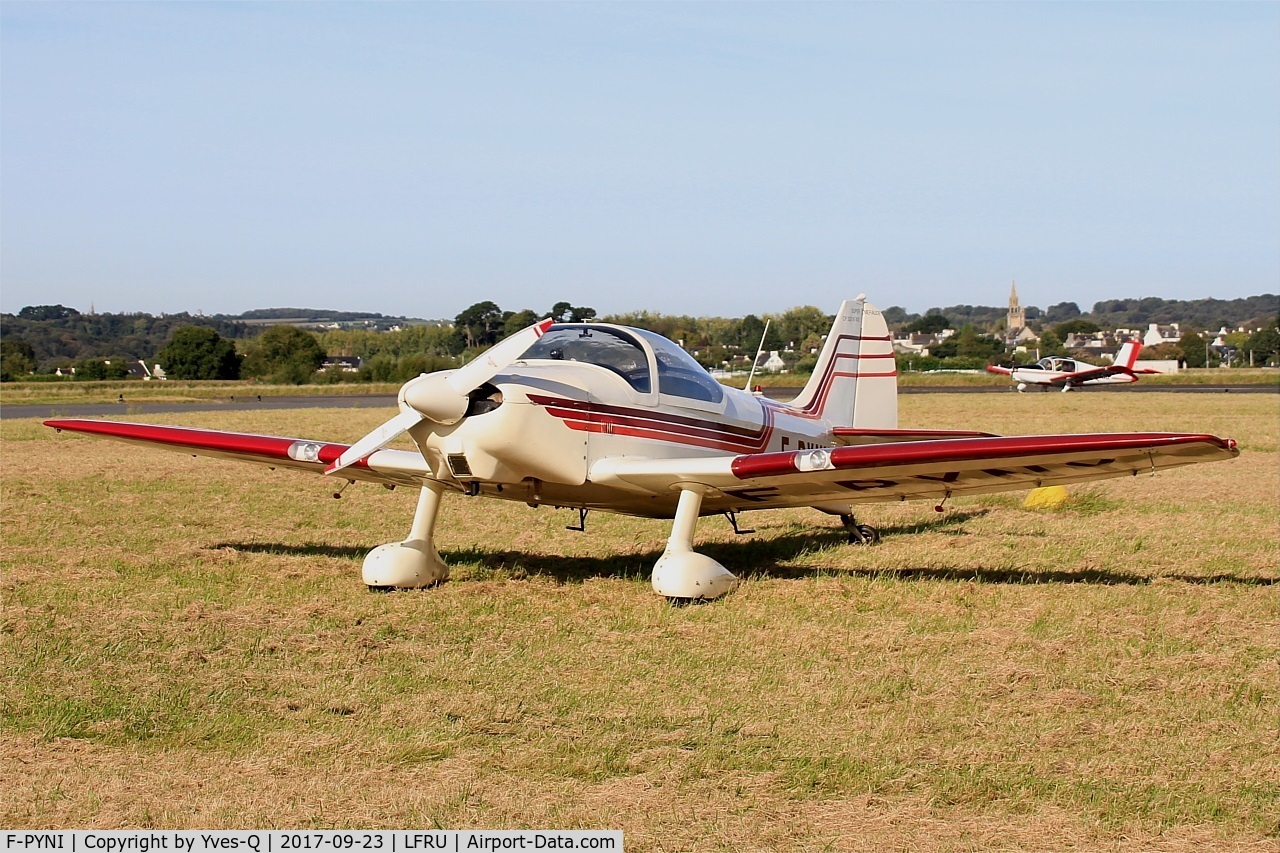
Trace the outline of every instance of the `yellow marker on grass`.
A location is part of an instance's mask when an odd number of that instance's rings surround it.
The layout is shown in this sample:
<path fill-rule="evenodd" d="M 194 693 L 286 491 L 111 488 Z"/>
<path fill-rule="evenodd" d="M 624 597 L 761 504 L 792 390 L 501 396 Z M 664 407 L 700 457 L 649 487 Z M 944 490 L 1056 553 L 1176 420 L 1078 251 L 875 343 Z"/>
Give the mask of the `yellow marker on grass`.
<path fill-rule="evenodd" d="M 1049 509 L 1057 507 L 1066 501 L 1069 496 L 1066 486 L 1050 486 L 1033 489 L 1024 500 L 1024 508 L 1033 509 Z"/>

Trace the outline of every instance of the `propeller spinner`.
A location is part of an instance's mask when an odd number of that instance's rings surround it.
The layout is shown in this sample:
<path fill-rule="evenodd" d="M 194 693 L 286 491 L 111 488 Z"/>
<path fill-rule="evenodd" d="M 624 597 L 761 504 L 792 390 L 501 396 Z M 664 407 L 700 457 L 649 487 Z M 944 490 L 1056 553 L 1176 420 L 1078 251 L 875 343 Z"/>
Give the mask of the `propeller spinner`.
<path fill-rule="evenodd" d="M 488 381 L 512 363 L 550 329 L 554 322 L 551 318 L 547 318 L 503 340 L 460 369 L 447 374 L 424 374 L 404 383 L 398 395 L 399 414 L 381 425 L 352 445 L 326 469 L 325 474 L 335 473 L 370 455 L 422 421 L 427 420 L 443 425 L 455 424 L 465 416 L 470 400 L 467 394 Z"/>

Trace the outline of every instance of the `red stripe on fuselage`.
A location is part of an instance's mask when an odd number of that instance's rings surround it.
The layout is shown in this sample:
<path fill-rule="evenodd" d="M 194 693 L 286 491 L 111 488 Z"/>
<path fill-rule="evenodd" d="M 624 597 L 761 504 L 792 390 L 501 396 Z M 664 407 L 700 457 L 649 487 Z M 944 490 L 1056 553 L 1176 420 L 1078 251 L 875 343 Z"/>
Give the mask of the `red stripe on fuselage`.
<path fill-rule="evenodd" d="M 530 394 L 530 401 L 545 408 L 549 414 L 562 420 L 569 428 L 590 433 L 621 435 L 731 452 L 756 453 L 766 450 L 774 433 L 773 412 L 767 407 L 762 407 L 764 422 L 757 427 L 743 427 L 707 420 L 659 412 Z"/>

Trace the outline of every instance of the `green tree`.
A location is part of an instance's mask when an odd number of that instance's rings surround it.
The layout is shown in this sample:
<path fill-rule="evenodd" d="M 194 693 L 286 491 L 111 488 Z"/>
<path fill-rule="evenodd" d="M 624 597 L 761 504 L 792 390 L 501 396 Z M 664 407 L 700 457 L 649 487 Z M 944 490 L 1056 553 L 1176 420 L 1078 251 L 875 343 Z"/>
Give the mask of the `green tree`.
<path fill-rule="evenodd" d="M 1054 334 L 1061 340 L 1065 341 L 1068 336 L 1072 334 L 1092 334 L 1102 330 L 1098 324 L 1088 320 L 1082 319 L 1074 319 L 1069 321 L 1057 324 L 1053 328 Z"/>
<path fill-rule="evenodd" d="M 1138 358 L 1142 360 L 1182 360 L 1185 354 L 1178 344 L 1163 342 L 1152 346 L 1142 346 Z"/>
<path fill-rule="evenodd" d="M 583 306 L 573 306 L 570 302 L 561 301 L 554 304 L 549 315 L 557 322 L 587 322 L 594 319 L 597 315 L 595 309 Z"/>
<path fill-rule="evenodd" d="M 398 376 L 396 359 L 388 354 L 378 354 L 363 363 L 360 370 L 361 380 L 372 382 L 392 382 L 397 380 Z"/>
<path fill-rule="evenodd" d="M 17 316 L 21 318 L 38 321 L 63 320 L 80 315 L 76 309 L 58 305 L 27 306 L 21 309 Z"/>
<path fill-rule="evenodd" d="M 704 332 L 710 345 L 723 348 L 732 344 L 736 341 L 737 329 L 737 321 L 718 317 L 703 318 Z"/>
<path fill-rule="evenodd" d="M 324 360 L 325 354 L 314 335 L 293 326 L 280 325 L 269 328 L 258 340 L 245 357 L 242 372 L 246 376 L 267 378 L 274 382 L 289 384 L 302 384 L 314 380 L 316 372 Z"/>
<path fill-rule="evenodd" d="M 102 359 L 82 359 L 76 361 L 73 367 L 75 381 L 94 381 L 107 379 L 107 365 Z"/>
<path fill-rule="evenodd" d="M 511 314 L 505 319 L 503 330 L 503 338 L 508 337 L 534 324 L 540 319 L 536 313 L 530 309 L 525 309 Z"/>
<path fill-rule="evenodd" d="M 82 359 L 77 361 L 74 366 L 75 370 L 74 377 L 77 381 L 100 380 L 120 380 L 128 377 L 128 369 L 125 361 L 119 357 L 108 360 L 104 359 Z"/>
<path fill-rule="evenodd" d="M 737 339 L 733 342 L 740 348 L 753 354 L 760 343 L 765 330 L 765 324 L 760 318 L 753 314 L 748 314 L 738 323 L 736 329 Z"/>
<path fill-rule="evenodd" d="M 1050 306 L 1045 312 L 1044 319 L 1050 323 L 1063 323 L 1079 317 L 1081 312 L 1077 304 L 1073 302 L 1063 302 Z"/>
<path fill-rule="evenodd" d="M 781 340 L 799 347 L 810 334 L 821 334 L 829 330 L 833 319 L 814 306 L 799 306 L 788 310 L 774 320 Z"/>
<path fill-rule="evenodd" d="M 464 332 L 468 349 L 479 346 L 490 346 L 495 343 L 504 326 L 504 315 L 500 308 L 493 301 L 484 301 L 472 305 L 460 313 L 455 319 L 456 326 Z"/>
<path fill-rule="evenodd" d="M 1207 349 L 1205 339 L 1199 334 L 1195 332 L 1190 332 L 1183 335 L 1178 342 L 1178 346 L 1182 350 L 1187 368 L 1203 368 L 1207 366 Z"/>
<path fill-rule="evenodd" d="M 892 328 L 897 328 L 916 318 L 917 315 L 910 314 L 903 308 L 899 306 L 892 306 L 886 309 L 883 309 L 882 314 L 887 324 Z"/>
<path fill-rule="evenodd" d="M 1276 327 L 1271 327 L 1256 332 L 1249 337 L 1245 348 L 1252 353 L 1253 363 L 1257 365 L 1264 365 L 1275 361 L 1280 352 L 1280 330 Z M 1276 324 L 1280 327 L 1280 321 Z"/>
<path fill-rule="evenodd" d="M 222 338 L 214 329 L 204 326 L 189 325 L 176 329 L 168 342 L 156 355 L 156 360 L 164 370 L 167 377 L 174 379 L 217 380 L 239 379 L 241 370 L 241 361 L 233 342 Z"/>
<path fill-rule="evenodd" d="M 928 314 L 902 327 L 902 333 L 936 334 L 944 330 L 952 327 L 951 321 L 946 317 L 940 314 Z"/>
<path fill-rule="evenodd" d="M 1039 349 L 1041 357 L 1053 355 L 1064 355 L 1065 351 L 1063 345 L 1063 341 L 1051 330 L 1046 330 L 1040 335 Z"/>
<path fill-rule="evenodd" d="M 974 359 L 989 359 L 1003 354 L 1005 348 L 1003 342 L 990 336 L 978 335 L 975 327 L 971 324 L 966 324 L 955 337 L 956 347 L 956 356 Z"/>
<path fill-rule="evenodd" d="M 12 381 L 32 373 L 36 366 L 34 350 L 28 342 L 18 337 L 9 337 L 0 342 L 0 381 Z"/>
<path fill-rule="evenodd" d="M 765 334 L 763 348 L 764 352 L 768 352 L 776 350 L 780 351 L 784 349 L 786 343 L 781 336 L 777 328 L 777 324 L 771 322 L 767 327 Z M 754 353 L 755 345 L 759 344 L 758 340 L 753 343 L 752 350 Z"/>

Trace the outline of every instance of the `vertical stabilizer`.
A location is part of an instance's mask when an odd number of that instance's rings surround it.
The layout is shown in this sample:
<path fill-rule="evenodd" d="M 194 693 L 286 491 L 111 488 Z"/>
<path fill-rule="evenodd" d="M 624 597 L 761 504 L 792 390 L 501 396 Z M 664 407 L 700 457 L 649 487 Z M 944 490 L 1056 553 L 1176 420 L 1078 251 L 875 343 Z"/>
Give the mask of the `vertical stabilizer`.
<path fill-rule="evenodd" d="M 802 392 L 789 405 L 807 416 L 829 420 L 836 426 L 870 429 L 897 429 L 897 375 L 890 333 L 881 312 L 860 297 L 843 302 L 826 339 L 812 376 Z"/>
<path fill-rule="evenodd" d="M 1117 355 L 1114 364 L 1128 369 L 1132 369 L 1137 359 L 1141 345 L 1140 342 L 1131 340 L 1123 344 Z"/>

